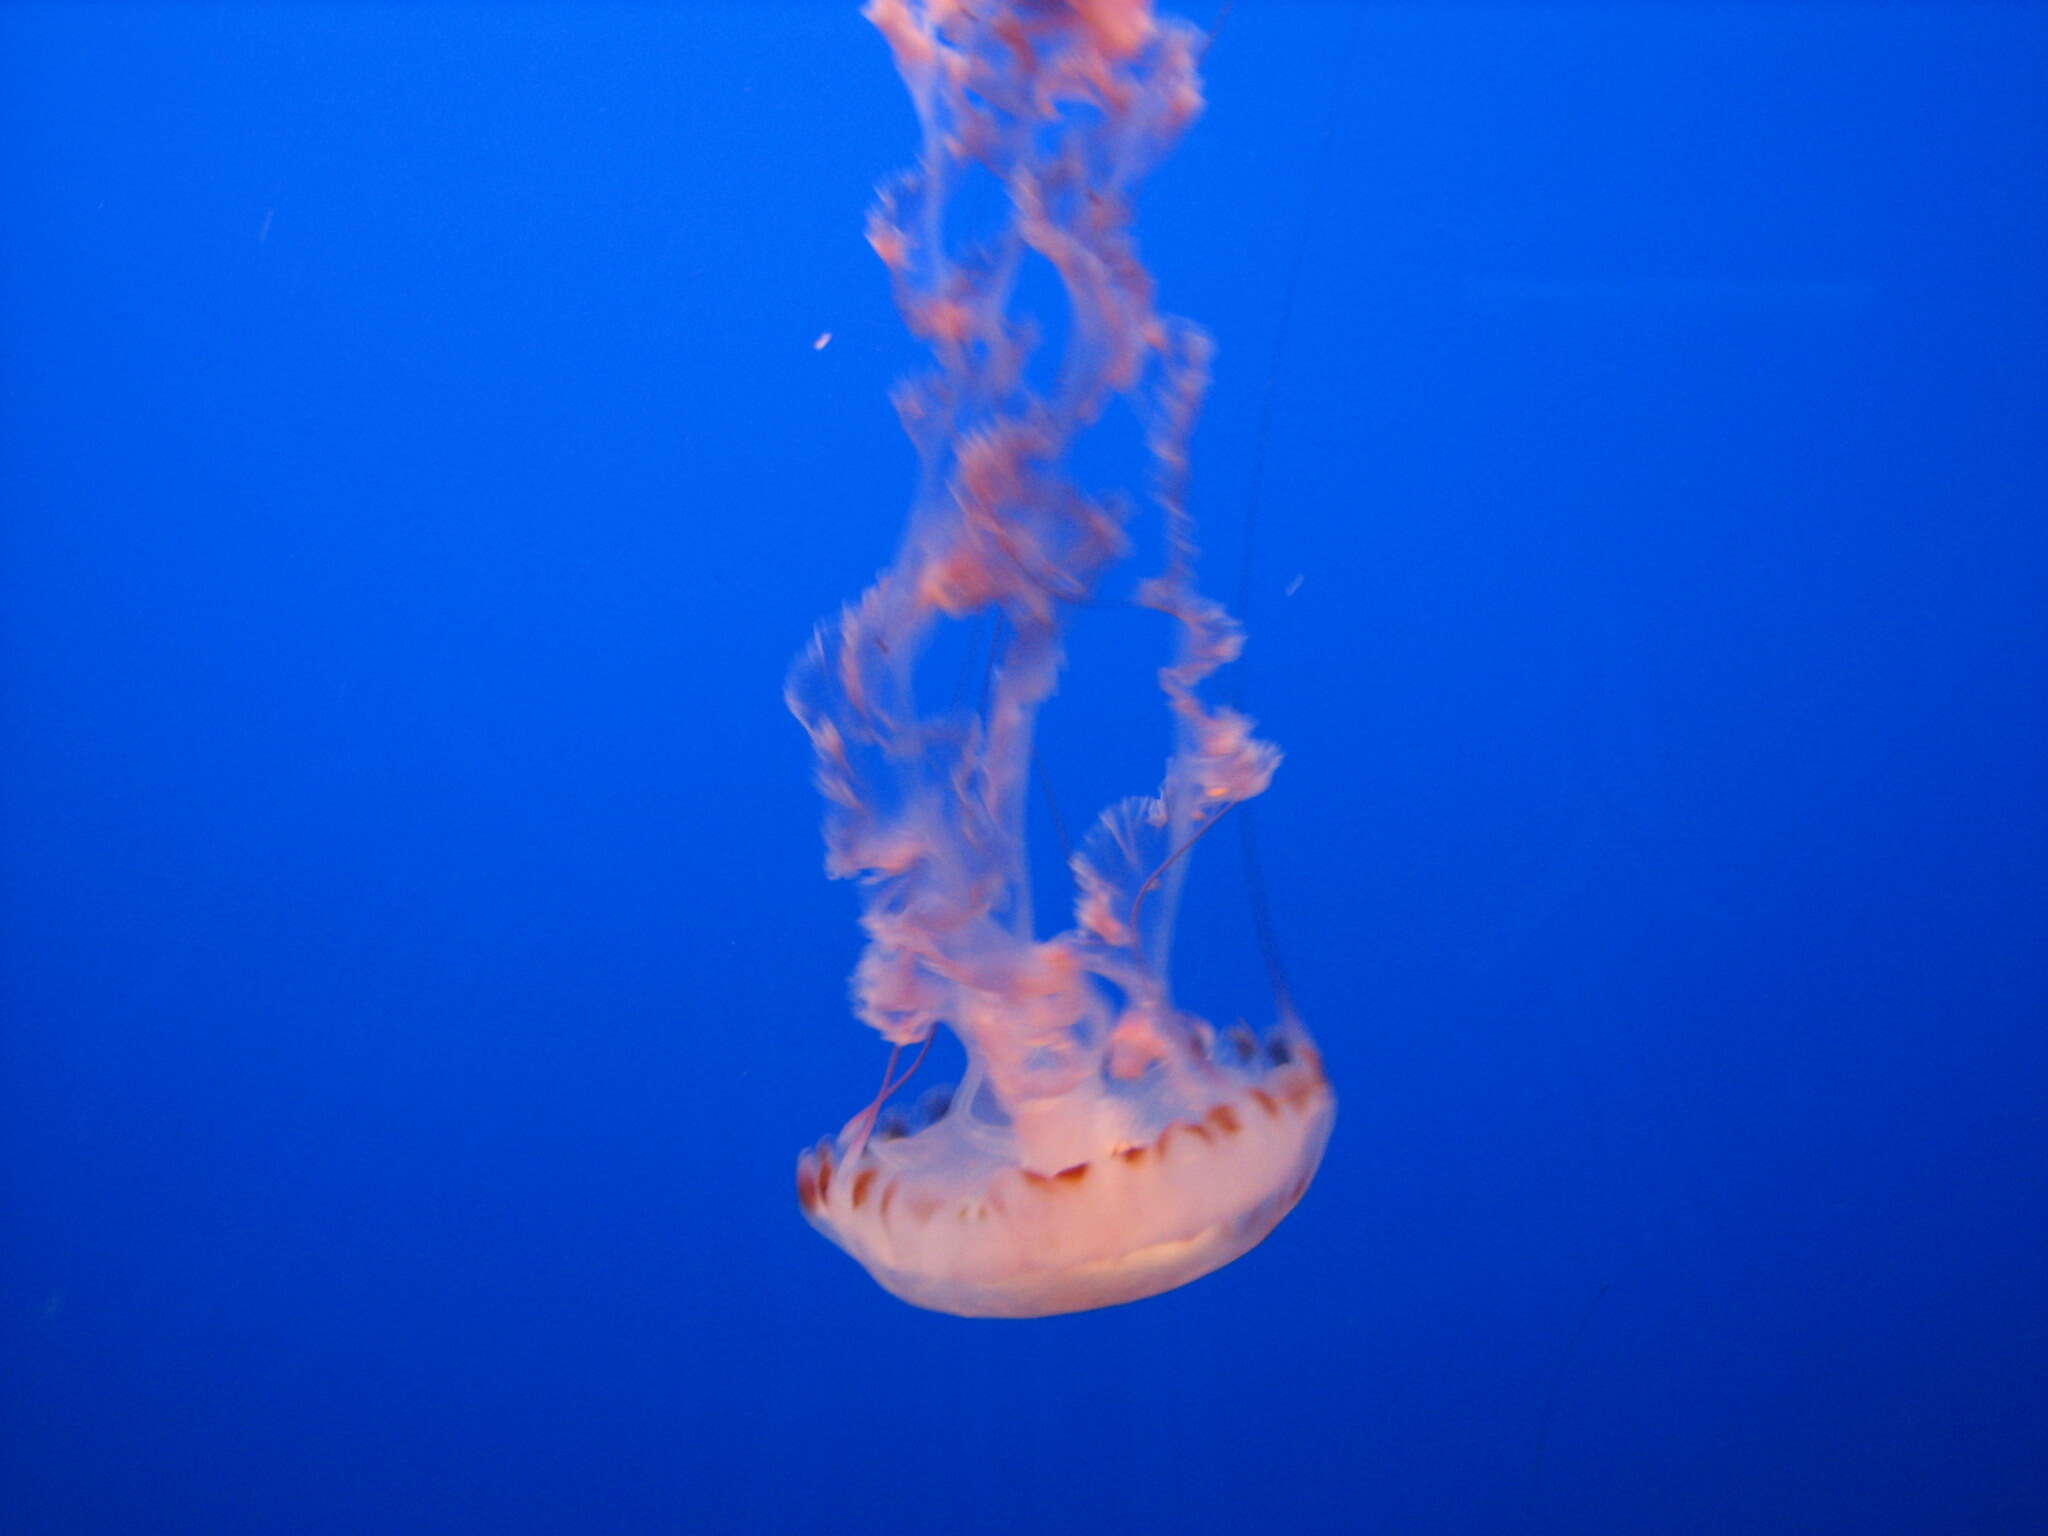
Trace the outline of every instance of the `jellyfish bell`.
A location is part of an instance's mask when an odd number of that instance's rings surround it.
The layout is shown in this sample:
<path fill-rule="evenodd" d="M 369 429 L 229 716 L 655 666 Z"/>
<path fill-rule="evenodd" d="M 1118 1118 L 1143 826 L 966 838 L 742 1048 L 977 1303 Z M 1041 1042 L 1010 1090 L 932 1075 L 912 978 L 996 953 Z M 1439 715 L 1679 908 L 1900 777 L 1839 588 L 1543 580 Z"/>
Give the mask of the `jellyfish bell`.
<path fill-rule="evenodd" d="M 1301 1198 L 1316 1171 L 1334 1119 L 1335 1101 L 1317 1052 L 1296 1023 L 1284 1020 L 1267 1035 L 1263 1049 L 1202 1051 L 1202 1027 L 1138 1023 L 1145 1036 L 1167 1035 L 1162 1053 L 1111 1031 L 1095 1069 L 1061 1093 L 1006 1104 L 985 1078 L 975 1092 L 965 1083 L 946 1113 L 912 1134 L 886 1140 L 853 1135 L 822 1141 L 798 1160 L 798 1202 L 811 1223 L 856 1259 L 885 1290 L 916 1306 L 963 1316 L 1029 1318 L 1111 1306 L 1162 1293 L 1217 1270 L 1260 1243 Z"/>

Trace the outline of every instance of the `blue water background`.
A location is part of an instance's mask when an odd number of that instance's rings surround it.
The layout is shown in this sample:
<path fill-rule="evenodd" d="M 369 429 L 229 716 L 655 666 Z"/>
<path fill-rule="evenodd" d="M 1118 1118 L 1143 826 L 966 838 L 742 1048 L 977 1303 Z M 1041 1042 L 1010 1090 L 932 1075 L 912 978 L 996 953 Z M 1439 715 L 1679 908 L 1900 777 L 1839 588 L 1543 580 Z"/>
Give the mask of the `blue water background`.
<path fill-rule="evenodd" d="M 1325 1171 L 1274 1239 L 1223 1273 L 1141 1306 L 1035 1324 L 963 1323 L 893 1302 L 797 1217 L 792 1158 L 872 1091 L 882 1052 L 846 1012 L 853 894 L 823 880 L 805 748 L 778 695 L 786 659 L 889 555 L 914 470 L 885 393 L 914 360 L 860 226 L 871 184 L 912 152 L 913 123 L 883 47 L 847 5 L 13 5 L 0 12 L 0 487 L 5 651 L 0 1526 L 25 1533 L 746 1532 L 2036 1532 L 2048 1526 L 2048 298 L 2048 12 L 2005 5 L 1287 6 L 1243 0 L 1208 59 L 1212 109 L 1146 194 L 1143 236 L 1167 303 L 1217 334 L 1220 374 L 1196 449 L 1213 589 L 1233 595 L 1261 452 L 1245 699 L 1290 754 L 1256 824 L 1285 958 L 1343 1097 Z M 1074 678 L 1045 721 L 1048 772 L 1143 791 L 1163 753 L 1149 629 L 1108 618 L 1076 634 Z M 1188 888 L 1180 968 L 1190 1002 L 1222 1018 L 1270 1012 L 1235 844 L 1212 838 Z"/>

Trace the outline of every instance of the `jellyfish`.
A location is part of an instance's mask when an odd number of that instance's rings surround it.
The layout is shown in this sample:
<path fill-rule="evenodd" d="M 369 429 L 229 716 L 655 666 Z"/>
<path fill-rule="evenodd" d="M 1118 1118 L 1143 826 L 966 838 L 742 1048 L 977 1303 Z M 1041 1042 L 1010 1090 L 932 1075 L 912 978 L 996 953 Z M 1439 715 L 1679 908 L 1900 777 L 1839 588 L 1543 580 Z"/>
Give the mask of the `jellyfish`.
<path fill-rule="evenodd" d="M 863 12 L 887 40 L 922 127 L 918 161 L 881 185 L 866 233 L 932 366 L 898 386 L 894 403 L 920 463 L 907 525 L 893 560 L 861 597 L 820 628 L 789 674 L 787 699 L 813 744 L 831 876 L 859 881 L 865 946 L 850 983 L 855 1012 L 893 1047 L 880 1096 L 799 1158 L 796 1189 L 805 1216 L 903 1301 L 960 1316 L 1036 1317 L 1127 1303 L 1195 1280 L 1254 1248 L 1304 1195 L 1331 1129 L 1336 1104 L 1314 1042 L 1285 998 L 1263 1039 L 1241 1024 L 1221 1031 L 1175 1006 L 1168 978 L 1172 927 L 1191 848 L 1231 808 L 1265 791 L 1281 758 L 1243 713 L 1205 697 L 1205 683 L 1242 649 L 1239 625 L 1196 586 L 1187 445 L 1208 383 L 1211 342 L 1193 323 L 1160 312 L 1133 236 L 1133 192 L 1201 110 L 1201 33 L 1137 0 L 871 0 Z M 1135 552 L 1133 498 L 1085 488 L 1075 451 L 1113 409 L 1134 411 L 1159 552 L 1128 600 L 1165 616 L 1175 640 L 1157 676 L 1174 741 L 1158 791 L 1112 804 L 1070 854 L 1075 916 L 1065 932 L 1039 934 L 1024 835 L 1038 713 L 1060 679 L 1066 613 L 1096 596 Z M 943 1027 L 965 1046 L 964 1079 L 916 1128 L 879 1121 L 882 1104 Z M 944 701 L 920 667 L 944 625 L 978 625 L 989 647 L 984 682 L 971 698 Z"/>

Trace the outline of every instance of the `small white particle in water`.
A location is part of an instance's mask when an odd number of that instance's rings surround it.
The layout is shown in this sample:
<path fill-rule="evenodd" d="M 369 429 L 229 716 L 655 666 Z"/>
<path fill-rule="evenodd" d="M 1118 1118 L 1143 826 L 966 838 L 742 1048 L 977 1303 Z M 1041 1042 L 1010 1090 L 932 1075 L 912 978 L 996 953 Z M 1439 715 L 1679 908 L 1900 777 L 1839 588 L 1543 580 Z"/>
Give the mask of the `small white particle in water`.
<path fill-rule="evenodd" d="M 821 332 L 813 343 L 813 349 L 820 352 L 832 341 L 832 332 L 828 331 Z"/>
<path fill-rule="evenodd" d="M 1305 580 L 1305 574 L 1298 573 L 1287 585 L 1284 590 L 1284 596 L 1291 598 L 1300 590 Z"/>

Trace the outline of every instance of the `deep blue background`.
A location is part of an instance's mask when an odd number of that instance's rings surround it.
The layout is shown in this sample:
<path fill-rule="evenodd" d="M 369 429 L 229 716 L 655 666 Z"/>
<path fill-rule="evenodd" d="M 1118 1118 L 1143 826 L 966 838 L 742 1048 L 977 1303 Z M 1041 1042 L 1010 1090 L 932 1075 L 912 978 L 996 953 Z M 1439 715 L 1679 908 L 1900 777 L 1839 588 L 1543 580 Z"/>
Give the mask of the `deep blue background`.
<path fill-rule="evenodd" d="M 1913 1532 L 2037 1532 L 2048 1522 L 2048 911 L 2047 13 L 2004 6 L 1305 7 L 1243 0 L 1208 59 L 1213 110 L 1148 192 L 1144 231 L 1168 301 L 1218 334 L 1222 371 L 1197 449 L 1215 589 L 1234 588 L 1264 389 L 1272 387 L 1246 695 L 1290 757 L 1257 822 L 1283 942 L 1344 1099 L 1325 1172 L 1273 1241 L 1213 1279 L 1135 1308 L 1034 1324 L 964 1324 L 896 1304 L 797 1218 L 791 1158 L 872 1090 L 881 1051 L 846 1015 L 852 896 L 822 880 L 805 749 L 778 696 L 785 660 L 888 555 L 912 471 L 885 389 L 913 360 L 859 226 L 870 184 L 912 151 L 912 123 L 883 48 L 847 6 L 12 6 L 0 12 L 4 370 L 4 1526 L 11 1532 Z M 1106 624 L 1048 717 L 1047 761 L 1114 750 L 1127 793 L 1157 772 L 1159 721 Z M 1219 1014 L 1267 1008 L 1236 853 L 1219 839 L 1190 885 L 1182 947 L 1190 997 Z"/>

